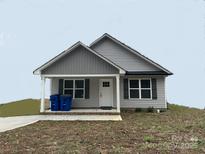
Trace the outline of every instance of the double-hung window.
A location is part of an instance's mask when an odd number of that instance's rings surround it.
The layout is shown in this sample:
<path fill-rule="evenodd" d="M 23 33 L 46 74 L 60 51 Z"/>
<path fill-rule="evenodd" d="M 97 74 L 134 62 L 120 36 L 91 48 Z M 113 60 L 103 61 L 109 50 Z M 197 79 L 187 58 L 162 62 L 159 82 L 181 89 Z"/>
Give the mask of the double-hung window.
<path fill-rule="evenodd" d="M 151 79 L 129 79 L 129 98 L 132 99 L 151 99 L 152 97 L 151 92 L 152 94 L 151 83 Z"/>
<path fill-rule="evenodd" d="M 130 98 L 140 98 L 140 94 L 139 90 L 140 92 L 139 80 L 129 80 L 129 86 L 130 84 L 129 89 L 129 94 Z"/>
<path fill-rule="evenodd" d="M 64 80 L 64 94 L 66 95 L 70 95 L 74 98 L 84 98 L 85 92 L 85 85 L 84 80 L 77 79 L 75 80 Z"/>

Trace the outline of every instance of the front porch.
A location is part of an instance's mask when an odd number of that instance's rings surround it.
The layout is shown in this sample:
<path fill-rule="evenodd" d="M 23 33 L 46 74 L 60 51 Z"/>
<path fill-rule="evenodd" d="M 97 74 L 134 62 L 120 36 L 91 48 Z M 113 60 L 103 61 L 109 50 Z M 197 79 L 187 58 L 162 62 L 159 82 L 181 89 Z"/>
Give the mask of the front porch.
<path fill-rule="evenodd" d="M 69 111 L 51 111 L 49 108 L 48 110 L 44 110 L 46 111 L 42 113 L 48 115 L 63 115 L 61 114 L 66 115 L 94 115 L 92 114 L 97 115 L 119 115 L 119 111 L 118 113 L 116 109 L 105 110 L 101 109 L 72 109 Z"/>
<path fill-rule="evenodd" d="M 67 115 L 74 114 L 84 115 L 91 114 L 98 114 L 102 115 L 111 114 L 120 114 L 120 74 L 98 74 L 84 75 L 80 75 L 41 75 L 41 101 L 40 112 L 43 114 L 63 114 Z M 70 111 L 51 111 L 50 107 L 45 107 L 45 85 L 48 78 L 50 81 L 50 95 L 55 94 L 59 94 L 63 95 L 66 94 L 70 94 L 73 96 L 73 100 L 72 107 Z M 80 81 L 82 81 L 82 87 L 78 85 L 80 85 Z M 111 91 L 108 90 L 110 86 Z M 59 80 L 65 81 L 63 82 Z"/>

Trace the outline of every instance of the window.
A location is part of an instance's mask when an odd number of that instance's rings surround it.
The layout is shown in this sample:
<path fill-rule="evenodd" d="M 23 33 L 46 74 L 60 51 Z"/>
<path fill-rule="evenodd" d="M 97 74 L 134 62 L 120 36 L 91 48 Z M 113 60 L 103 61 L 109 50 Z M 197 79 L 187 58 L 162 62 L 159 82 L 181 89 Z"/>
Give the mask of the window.
<path fill-rule="evenodd" d="M 73 80 L 65 80 L 64 83 L 64 94 L 73 96 Z"/>
<path fill-rule="evenodd" d="M 129 89 L 130 95 L 129 93 L 130 98 L 140 98 L 139 91 L 139 80 L 129 80 L 130 84 L 129 83 L 130 87 Z"/>
<path fill-rule="evenodd" d="M 134 99 L 151 99 L 151 79 L 130 79 L 129 82 L 129 98 Z"/>
<path fill-rule="evenodd" d="M 84 80 L 75 80 L 75 98 L 84 98 Z"/>
<path fill-rule="evenodd" d="M 84 98 L 84 92 L 85 94 L 84 90 L 85 92 L 84 87 L 84 80 L 64 80 L 64 94 L 66 95 L 70 95 L 74 98 Z"/>
<path fill-rule="evenodd" d="M 103 87 L 110 87 L 110 82 L 103 82 Z"/>
<path fill-rule="evenodd" d="M 142 80 L 141 81 L 141 98 L 151 98 L 151 80 L 144 79 Z"/>

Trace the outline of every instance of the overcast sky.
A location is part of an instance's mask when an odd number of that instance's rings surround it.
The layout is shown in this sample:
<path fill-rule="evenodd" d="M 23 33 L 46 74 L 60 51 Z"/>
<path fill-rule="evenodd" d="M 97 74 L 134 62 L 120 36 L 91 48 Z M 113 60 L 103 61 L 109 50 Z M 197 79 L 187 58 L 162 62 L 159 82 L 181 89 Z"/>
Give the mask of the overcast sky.
<path fill-rule="evenodd" d="M 167 83 L 166 88 L 167 94 L 167 98 L 170 103 L 181 104 L 189 106 L 203 108 L 205 105 L 205 1 L 201 0 L 125 0 L 103 0 L 99 1 L 93 0 L 75 0 L 71 1 L 61 0 L 20 0 L 16 1 L 8 0 L 0 0 L 0 68 L 1 72 L 0 79 L 0 102 L 3 103 L 15 100 L 30 98 L 40 98 L 40 78 L 32 74 L 34 69 L 59 53 L 79 40 L 88 45 L 99 36 L 106 32 L 110 34 L 168 69 L 175 74 L 167 78 Z"/>

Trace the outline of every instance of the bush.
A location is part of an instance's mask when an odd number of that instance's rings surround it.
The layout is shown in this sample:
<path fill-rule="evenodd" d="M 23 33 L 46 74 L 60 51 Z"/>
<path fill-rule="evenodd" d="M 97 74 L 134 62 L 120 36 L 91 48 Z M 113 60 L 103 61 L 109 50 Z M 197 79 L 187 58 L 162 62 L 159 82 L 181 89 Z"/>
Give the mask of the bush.
<path fill-rule="evenodd" d="M 148 107 L 147 110 L 147 112 L 154 112 L 154 107 Z"/>

